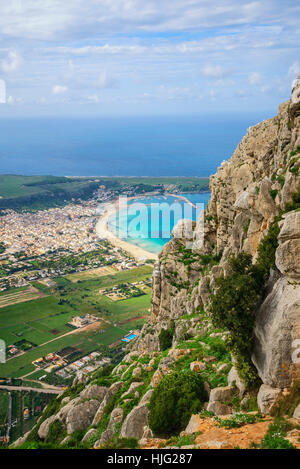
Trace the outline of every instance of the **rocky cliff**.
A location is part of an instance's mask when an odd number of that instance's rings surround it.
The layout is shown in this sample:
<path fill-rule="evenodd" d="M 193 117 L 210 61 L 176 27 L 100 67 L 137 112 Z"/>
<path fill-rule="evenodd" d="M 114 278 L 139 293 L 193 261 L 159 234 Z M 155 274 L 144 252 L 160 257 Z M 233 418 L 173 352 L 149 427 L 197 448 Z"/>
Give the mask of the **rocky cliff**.
<path fill-rule="evenodd" d="M 270 270 L 270 277 L 255 309 L 256 318 L 254 334 L 255 340 L 252 359 L 263 384 L 282 389 L 290 385 L 297 367 L 293 355 L 300 339 L 300 221 L 299 207 L 295 201 L 299 200 L 300 132 L 300 77 L 294 84 L 291 100 L 280 105 L 277 116 L 250 127 L 229 161 L 223 162 L 214 176 L 210 178 L 211 198 L 204 215 L 204 228 L 200 219 L 194 228 L 192 237 L 196 239 L 199 231 L 204 229 L 204 245 L 199 249 L 195 242 L 188 257 L 185 247 L 191 236 L 180 238 L 176 237 L 165 246 L 155 267 L 153 281 L 152 315 L 150 321 L 145 325 L 140 338 L 133 348 L 138 351 L 159 350 L 159 334 L 162 328 L 168 329 L 173 319 L 176 325 L 174 342 L 182 338 L 183 331 L 191 333 L 198 319 L 192 317 L 202 309 L 209 311 L 209 298 L 216 287 L 216 280 L 228 272 L 228 258 L 241 252 L 250 253 L 254 263 L 258 256 L 259 246 L 275 222 L 279 224 L 275 264 Z M 178 321 L 182 316 L 187 319 Z"/>
<path fill-rule="evenodd" d="M 183 221 L 175 227 L 172 240 L 164 247 L 154 268 L 152 307 L 151 315 L 135 342 L 131 344 L 123 361 L 112 370 L 100 370 L 89 376 L 78 376 L 72 387 L 50 404 L 32 432 L 15 444 L 27 447 L 46 447 L 53 444 L 62 447 L 128 447 L 138 440 L 140 447 L 177 447 L 189 443 L 188 447 L 215 448 L 247 447 L 251 444 L 263 447 L 299 447 L 299 430 L 295 429 L 286 434 L 300 417 L 299 351 L 300 347 L 300 192 L 299 176 L 300 156 L 300 76 L 295 83 L 291 99 L 280 106 L 277 116 L 250 128 L 229 161 L 223 163 L 210 181 L 211 199 L 205 212 L 195 224 Z M 207 397 L 201 412 L 191 415 L 186 414 L 181 423 L 181 433 L 168 440 L 153 434 L 153 429 L 159 427 L 152 415 L 158 400 L 163 409 L 167 399 L 158 395 L 167 376 L 183 379 L 187 372 L 202 377 L 201 395 Z M 290 419 L 279 432 L 277 423 L 269 427 L 274 410 L 288 414 Z M 182 400 L 181 389 L 171 388 L 175 404 L 174 418 Z M 195 409 L 196 404 L 187 397 L 183 408 Z M 244 362 L 239 355 L 239 350 L 248 354 Z M 217 415 L 230 416 L 225 424 Z M 251 375 L 251 387 L 244 377 Z M 237 430 L 225 433 L 232 426 Z"/>

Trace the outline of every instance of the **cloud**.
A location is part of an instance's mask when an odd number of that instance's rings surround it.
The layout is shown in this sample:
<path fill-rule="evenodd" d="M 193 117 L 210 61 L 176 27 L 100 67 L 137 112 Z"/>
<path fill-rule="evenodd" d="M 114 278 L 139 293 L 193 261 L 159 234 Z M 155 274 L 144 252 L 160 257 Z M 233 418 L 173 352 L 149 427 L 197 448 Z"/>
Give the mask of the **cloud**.
<path fill-rule="evenodd" d="M 296 79 L 300 72 L 300 62 L 296 61 L 289 67 L 288 71 L 288 75 L 292 78 Z"/>
<path fill-rule="evenodd" d="M 142 101 L 148 103 L 157 103 L 157 111 L 165 112 L 165 104 L 178 103 L 178 112 L 193 108 L 197 112 L 197 103 L 202 96 L 201 110 L 210 109 L 214 98 L 214 109 L 240 109 L 243 89 L 252 95 L 248 106 L 275 110 L 280 98 L 288 99 L 290 95 L 290 84 L 299 72 L 300 32 L 299 26 L 300 4 L 294 0 L 285 0 L 283 9 L 281 0 L 189 0 L 109 0 L 76 0 L 63 2 L 59 0 L 16 0 L 9 2 L 2 2 L 0 20 L 0 77 L 5 78 L 11 96 L 23 96 L 26 102 L 38 103 L 41 96 L 46 96 L 49 106 L 64 102 L 85 104 L 100 101 L 101 105 L 93 108 L 111 111 L 110 103 L 116 103 L 117 112 L 133 112 L 130 103 Z M 15 72 L 23 61 L 22 74 Z M 158 89 L 162 83 L 166 88 Z"/>
<path fill-rule="evenodd" d="M 68 88 L 66 86 L 58 85 L 54 85 L 52 88 L 52 94 L 56 95 L 65 94 L 63 93 L 67 92 Z"/>
<path fill-rule="evenodd" d="M 250 85 L 260 85 L 262 83 L 263 79 L 261 74 L 257 72 L 253 72 L 249 74 L 248 81 Z"/>
<path fill-rule="evenodd" d="M 74 36 L 94 38 L 99 37 L 99 30 L 104 34 L 137 34 L 143 32 L 161 32 L 206 30 L 210 28 L 236 28 L 253 23 L 265 25 L 284 23 L 288 26 L 296 25 L 299 18 L 299 3 L 294 0 L 285 0 L 283 9 L 281 0 L 269 0 L 264 2 L 244 0 L 182 0 L 146 0 L 96 0 L 92 1 L 80 0 L 67 1 L 55 0 L 28 0 L 24 1 L 17 0 L 9 2 L 2 2 L 0 21 L 0 34 L 7 37 L 17 37 L 31 39 L 60 41 Z"/>
<path fill-rule="evenodd" d="M 224 69 L 219 65 L 206 64 L 201 70 L 200 73 L 204 76 L 210 78 L 222 78 L 229 75 L 230 73 L 231 72 L 227 71 Z"/>
<path fill-rule="evenodd" d="M 106 71 L 104 71 L 100 73 L 98 78 L 97 79 L 93 84 L 95 88 L 105 89 L 106 88 L 113 88 L 117 86 L 118 82 L 116 79 L 111 76 L 108 75 Z"/>
<path fill-rule="evenodd" d="M 93 94 L 95 95 L 91 95 L 87 97 L 88 101 L 90 102 L 97 103 L 99 102 L 99 98 L 97 94 Z"/>
<path fill-rule="evenodd" d="M 15 50 L 8 51 L 8 55 L 6 59 L 2 61 L 1 66 L 1 70 L 5 73 L 10 73 L 15 71 L 19 68 L 23 61 L 23 60 L 19 53 Z"/>

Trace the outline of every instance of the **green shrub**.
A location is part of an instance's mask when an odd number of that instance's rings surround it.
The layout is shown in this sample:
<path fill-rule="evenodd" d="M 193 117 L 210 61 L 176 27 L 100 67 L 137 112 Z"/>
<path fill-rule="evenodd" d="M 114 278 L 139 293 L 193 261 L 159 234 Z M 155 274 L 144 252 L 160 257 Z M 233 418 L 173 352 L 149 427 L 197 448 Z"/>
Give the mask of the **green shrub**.
<path fill-rule="evenodd" d="M 295 409 L 300 403 L 300 379 L 295 380 L 290 389 L 290 393 L 286 396 L 283 396 L 276 404 L 272 410 L 271 415 L 278 417 L 286 415 L 292 417 Z"/>
<path fill-rule="evenodd" d="M 137 439 L 133 438 L 122 438 L 114 437 L 112 440 L 101 446 L 102 449 L 135 449 L 139 447 Z"/>
<path fill-rule="evenodd" d="M 270 424 L 267 432 L 265 436 L 260 445 L 260 449 L 296 449 L 289 441 L 284 438 L 289 430 L 292 429 L 292 425 L 283 418 L 276 418 L 272 424 Z"/>
<path fill-rule="evenodd" d="M 256 370 L 251 360 L 251 356 L 253 347 L 253 332 L 255 320 L 254 310 L 260 288 L 263 281 L 261 270 L 251 264 L 251 256 L 242 252 L 237 257 L 233 256 L 229 259 L 230 273 L 227 277 L 222 277 L 217 280 L 217 291 L 210 297 L 210 312 L 212 317 L 212 321 L 215 327 L 221 327 L 227 329 L 230 333 L 226 340 L 226 344 L 236 359 L 236 366 L 242 379 L 248 384 L 252 385 L 256 384 L 258 378 Z"/>
<path fill-rule="evenodd" d="M 219 423 L 218 424 L 219 427 L 223 427 L 227 429 L 232 428 L 236 428 L 249 424 L 253 424 L 257 422 L 262 420 L 262 416 L 259 414 L 254 415 L 248 414 L 236 413 L 233 417 L 229 418 L 223 419 L 216 417 L 215 416 L 215 420 Z"/>
<path fill-rule="evenodd" d="M 275 200 L 276 197 L 278 193 L 278 190 L 276 189 L 272 190 L 270 190 L 270 194 L 273 200 Z"/>
<path fill-rule="evenodd" d="M 171 347 L 175 330 L 175 325 L 173 320 L 171 327 L 168 329 L 162 329 L 159 335 L 160 350 L 163 351 Z"/>
<path fill-rule="evenodd" d="M 167 436 L 177 434 L 186 427 L 192 414 L 198 412 L 202 409 L 204 403 L 207 398 L 207 394 L 204 388 L 203 380 L 199 374 L 189 371 L 185 372 L 181 371 L 176 371 L 163 378 L 152 394 L 149 406 L 150 410 L 149 423 L 150 427 L 156 435 Z"/>
<path fill-rule="evenodd" d="M 62 424 L 59 420 L 55 420 L 50 424 L 49 429 L 47 436 L 45 440 L 46 443 L 57 443 L 63 440 L 67 433 Z"/>
<path fill-rule="evenodd" d="M 275 256 L 276 250 L 278 246 L 278 237 L 280 229 L 277 220 L 270 228 L 268 232 L 264 237 L 260 243 L 258 248 L 258 252 L 257 265 L 263 269 L 265 276 L 268 276 L 270 268 L 275 268 Z"/>

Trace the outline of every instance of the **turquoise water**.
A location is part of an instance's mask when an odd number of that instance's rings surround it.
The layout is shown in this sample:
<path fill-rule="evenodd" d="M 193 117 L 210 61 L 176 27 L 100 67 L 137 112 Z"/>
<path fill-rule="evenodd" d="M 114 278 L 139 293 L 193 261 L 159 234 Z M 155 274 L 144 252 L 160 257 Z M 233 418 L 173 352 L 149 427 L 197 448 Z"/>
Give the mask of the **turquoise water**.
<path fill-rule="evenodd" d="M 201 212 L 206 206 L 210 198 L 210 193 L 202 193 L 200 194 L 184 194 L 184 196 L 196 206 L 193 206 L 185 201 L 178 197 L 166 196 L 142 197 L 129 201 L 127 207 L 121 208 L 117 215 L 110 218 L 108 222 L 109 229 L 119 237 L 146 250 L 156 254 L 160 252 L 162 248 L 171 238 L 170 233 L 179 220 L 183 218 L 195 220 L 198 218 Z"/>

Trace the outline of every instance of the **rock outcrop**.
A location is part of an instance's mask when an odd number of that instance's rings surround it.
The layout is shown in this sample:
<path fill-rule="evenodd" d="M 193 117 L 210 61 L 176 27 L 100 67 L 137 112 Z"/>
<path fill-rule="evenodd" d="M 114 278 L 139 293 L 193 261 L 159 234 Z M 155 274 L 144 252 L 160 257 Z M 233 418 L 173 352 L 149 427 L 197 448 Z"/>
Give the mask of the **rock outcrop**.
<path fill-rule="evenodd" d="M 299 364 L 295 364 L 292 358 L 295 341 L 300 340 L 300 212 L 291 205 L 296 193 L 299 200 L 300 182 L 300 75 L 294 84 L 291 100 L 279 105 L 278 115 L 249 128 L 247 134 L 239 144 L 230 160 L 222 163 L 217 172 L 210 180 L 211 198 L 203 216 L 192 226 L 183 221 L 173 230 L 173 239 L 165 245 L 155 266 L 153 280 L 152 315 L 144 327 L 141 335 L 131 347 L 136 351 L 159 350 L 158 338 L 160 331 L 171 327 L 171 321 L 175 322 L 174 340 L 181 340 L 187 336 L 189 331 L 195 334 L 197 329 L 192 322 L 196 314 L 202 310 L 207 311 L 211 294 L 216 287 L 216 280 L 228 271 L 228 256 L 242 252 L 250 253 L 255 263 L 258 255 L 258 247 L 279 216 L 279 232 L 276 253 L 276 269 L 271 274 L 267 287 L 258 302 L 256 310 L 255 341 L 253 352 L 253 362 L 263 383 L 276 389 L 289 386 L 299 371 Z M 235 371 L 230 371 L 229 384 L 235 382 L 242 395 L 246 388 Z M 201 231 L 205 234 L 201 247 L 195 241 Z M 214 261 L 207 268 L 207 255 Z M 206 326 L 202 323 L 203 332 Z"/>

